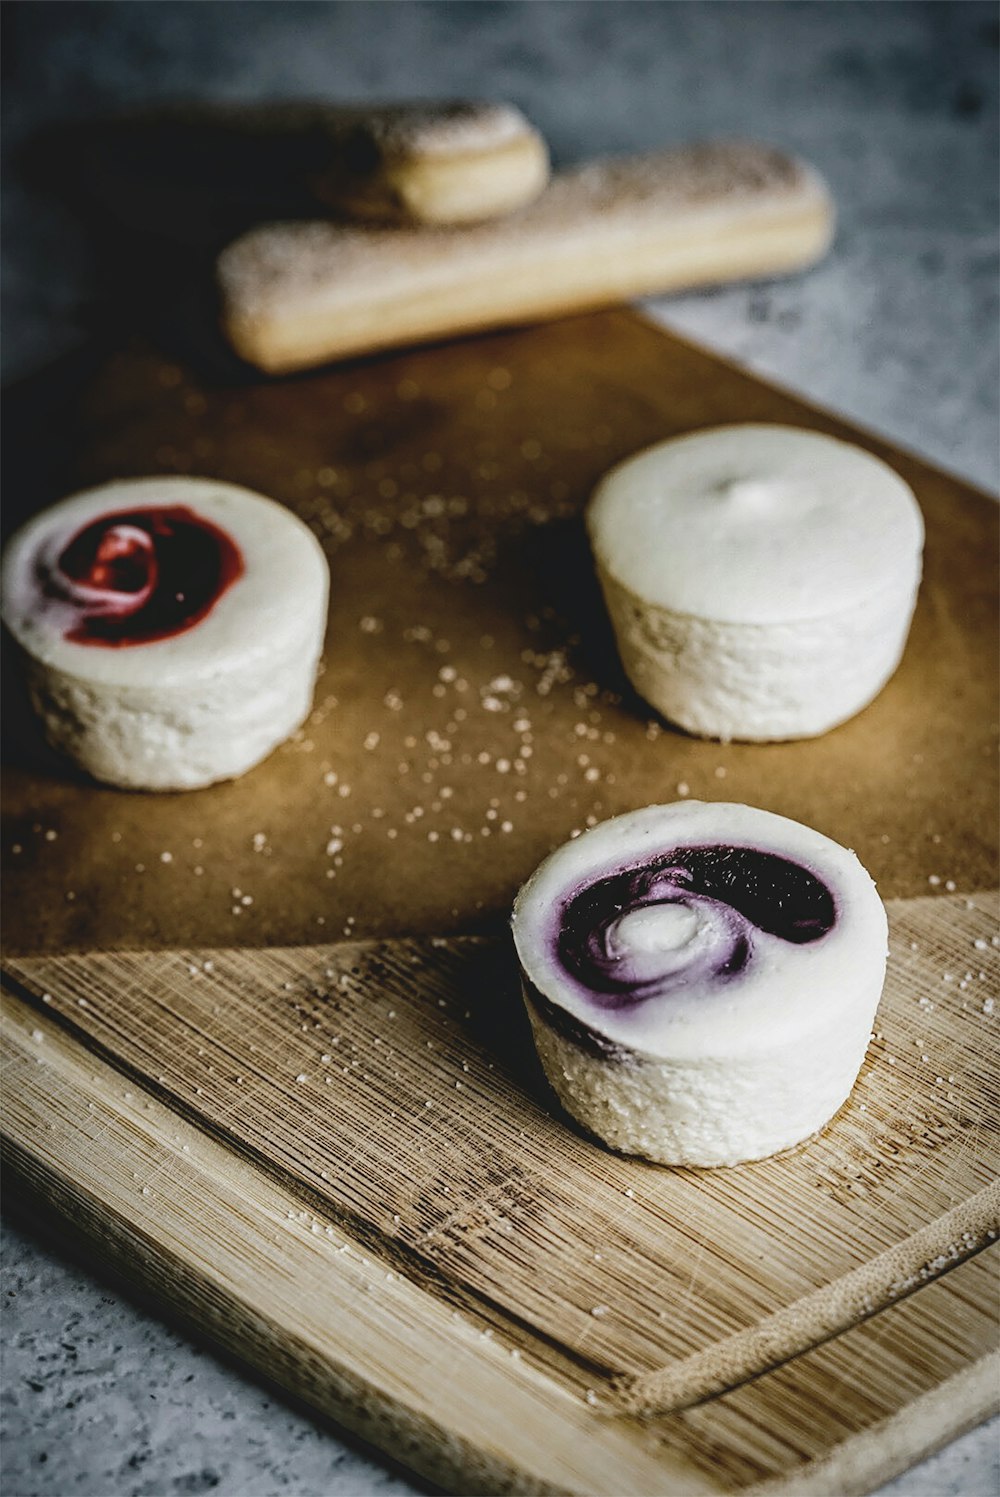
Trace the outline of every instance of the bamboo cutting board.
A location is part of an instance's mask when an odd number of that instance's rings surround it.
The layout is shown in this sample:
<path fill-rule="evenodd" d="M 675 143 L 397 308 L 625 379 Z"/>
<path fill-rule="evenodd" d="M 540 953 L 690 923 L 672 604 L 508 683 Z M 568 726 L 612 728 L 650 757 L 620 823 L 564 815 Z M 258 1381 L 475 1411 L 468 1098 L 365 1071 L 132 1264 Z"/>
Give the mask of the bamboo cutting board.
<path fill-rule="evenodd" d="M 292 503 L 328 545 L 333 575 L 330 637 L 314 713 L 299 737 L 239 783 L 185 796 L 129 796 L 74 781 L 16 721 L 9 798 L 7 1149 L 21 1178 L 84 1225 L 118 1260 L 219 1339 L 432 1477 L 462 1491 L 719 1492 L 776 1483 L 785 1490 L 862 1491 L 984 1414 L 991 1394 L 982 1359 L 996 1342 L 988 1245 L 996 1229 L 995 903 L 980 892 L 995 886 L 994 506 L 962 485 L 621 312 L 266 384 L 237 384 L 136 345 L 112 352 L 59 412 L 65 443 L 51 443 L 53 393 L 26 396 L 13 460 L 25 509 L 89 480 L 159 471 L 215 473 Z M 512 891 L 549 847 L 589 820 L 681 794 L 754 802 L 809 822 L 857 849 L 890 902 L 893 956 L 879 1027 L 854 1097 L 818 1141 L 786 1157 L 726 1172 L 666 1171 L 608 1154 L 556 1116 L 532 1057 L 502 930 Z M 905 663 L 883 695 L 859 718 L 812 744 L 723 746 L 689 740 L 653 719 L 622 681 L 581 545 L 578 511 L 596 477 L 617 458 L 680 429 L 744 419 L 787 421 L 847 435 L 889 458 L 916 488 L 929 528 L 926 578 Z"/>

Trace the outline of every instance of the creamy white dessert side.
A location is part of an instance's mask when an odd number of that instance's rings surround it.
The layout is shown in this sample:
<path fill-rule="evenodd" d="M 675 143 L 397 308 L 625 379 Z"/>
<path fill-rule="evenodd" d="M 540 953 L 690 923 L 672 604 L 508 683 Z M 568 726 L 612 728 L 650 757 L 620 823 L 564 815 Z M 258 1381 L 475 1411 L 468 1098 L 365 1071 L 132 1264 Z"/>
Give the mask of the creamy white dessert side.
<path fill-rule="evenodd" d="M 50 743 L 98 780 L 130 789 L 185 790 L 238 776 L 265 757 L 301 724 L 310 707 L 326 619 L 329 571 L 322 549 L 306 526 L 282 506 L 249 490 L 214 480 L 153 478 L 111 483 L 73 496 L 32 518 L 11 540 L 3 559 L 3 621 L 24 652 L 31 698 Z"/>
<path fill-rule="evenodd" d="M 789 819 L 745 805 L 686 801 L 636 810 L 603 823 L 557 849 L 539 867 L 517 895 L 511 926 L 535 1043 L 548 1079 L 565 1110 L 614 1149 L 673 1166 L 722 1166 L 767 1157 L 807 1139 L 825 1125 L 847 1098 L 861 1066 L 884 981 L 888 922 L 873 881 L 854 854 L 822 834 Z"/>
<path fill-rule="evenodd" d="M 667 718 L 694 734 L 721 739 L 780 740 L 818 735 L 853 716 L 874 698 L 896 669 L 904 648 L 921 576 L 923 521 L 908 485 L 885 463 L 852 445 L 812 431 L 773 425 L 738 425 L 700 431 L 659 444 L 620 464 L 603 479 L 589 502 L 587 521 L 594 558 L 625 670 L 637 691 Z"/>

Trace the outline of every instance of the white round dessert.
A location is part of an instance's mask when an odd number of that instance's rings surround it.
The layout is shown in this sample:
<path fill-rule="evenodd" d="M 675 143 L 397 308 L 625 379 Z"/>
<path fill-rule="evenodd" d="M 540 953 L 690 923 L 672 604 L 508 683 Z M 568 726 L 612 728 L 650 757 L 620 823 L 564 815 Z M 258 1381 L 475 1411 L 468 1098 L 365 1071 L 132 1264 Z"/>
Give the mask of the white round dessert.
<path fill-rule="evenodd" d="M 329 579 L 324 552 L 307 527 L 284 507 L 247 489 L 214 480 L 160 477 L 111 483 L 73 496 L 33 517 L 11 540 L 3 559 L 3 621 L 25 654 L 30 695 L 49 742 L 96 779 L 121 787 L 149 790 L 187 790 L 242 775 L 295 731 L 309 711 L 325 629 Z"/>
<path fill-rule="evenodd" d="M 554 851 L 525 884 L 515 902 L 512 927 L 526 1005 L 541 1063 L 560 1102 L 584 1127 L 617 1150 L 675 1166 L 723 1166 L 770 1156 L 811 1137 L 828 1122 L 848 1097 L 865 1054 L 884 980 L 888 922 L 874 883 L 853 853 L 798 822 L 744 805 L 686 801 L 634 811 L 601 824 Z"/>
<path fill-rule="evenodd" d="M 877 695 L 900 663 L 921 577 L 923 521 L 912 491 L 890 467 L 865 451 L 817 432 L 774 425 L 736 425 L 699 432 L 661 443 L 622 463 L 602 479 L 590 502 L 587 521 L 595 561 L 624 667 L 636 690 L 668 719 L 696 735 L 727 740 L 769 741 L 816 736 L 855 715 Z"/>

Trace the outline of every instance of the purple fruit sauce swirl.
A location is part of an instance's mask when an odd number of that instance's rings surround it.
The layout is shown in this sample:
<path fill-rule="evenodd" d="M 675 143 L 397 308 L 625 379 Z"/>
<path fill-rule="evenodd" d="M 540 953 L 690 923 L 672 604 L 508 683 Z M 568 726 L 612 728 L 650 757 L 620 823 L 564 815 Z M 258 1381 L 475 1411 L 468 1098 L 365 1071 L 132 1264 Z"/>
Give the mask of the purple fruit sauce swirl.
<path fill-rule="evenodd" d="M 590 995 L 595 1005 L 604 1010 L 620 1010 L 697 984 L 728 982 L 743 973 L 753 958 L 755 935 L 761 931 L 797 946 L 821 940 L 836 924 L 836 905 L 830 890 L 814 873 L 788 858 L 751 847 L 712 845 L 672 849 L 641 865 L 623 869 L 580 888 L 564 901 L 558 923 L 557 948 L 561 965 Z M 693 939 L 679 942 L 676 949 L 637 948 L 619 935 L 623 920 L 639 912 L 672 905 L 690 913 Z"/>

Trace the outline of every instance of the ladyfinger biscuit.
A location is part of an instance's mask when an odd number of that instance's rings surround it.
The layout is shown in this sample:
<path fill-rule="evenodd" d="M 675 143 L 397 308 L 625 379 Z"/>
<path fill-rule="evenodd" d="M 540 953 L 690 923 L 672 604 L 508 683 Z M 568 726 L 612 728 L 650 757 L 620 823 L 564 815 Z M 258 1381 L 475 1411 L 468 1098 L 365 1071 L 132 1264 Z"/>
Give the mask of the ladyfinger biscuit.
<path fill-rule="evenodd" d="M 784 153 L 755 144 L 720 142 L 630 158 L 601 160 L 558 175 L 534 203 L 504 218 L 464 228 L 411 230 L 320 222 L 278 223 L 255 229 L 229 246 L 217 260 L 223 328 L 238 355 L 269 373 L 287 372 L 347 356 L 463 332 L 553 317 L 642 295 L 799 269 L 816 261 L 830 245 L 834 214 L 827 187 L 811 168 Z"/>
<path fill-rule="evenodd" d="M 329 167 L 312 181 L 316 194 L 341 214 L 375 222 L 447 225 L 472 223 L 506 214 L 536 198 L 549 180 L 548 153 L 543 139 L 515 106 L 501 103 L 456 101 L 337 111 L 329 116 L 327 130 L 333 150 Z"/>

